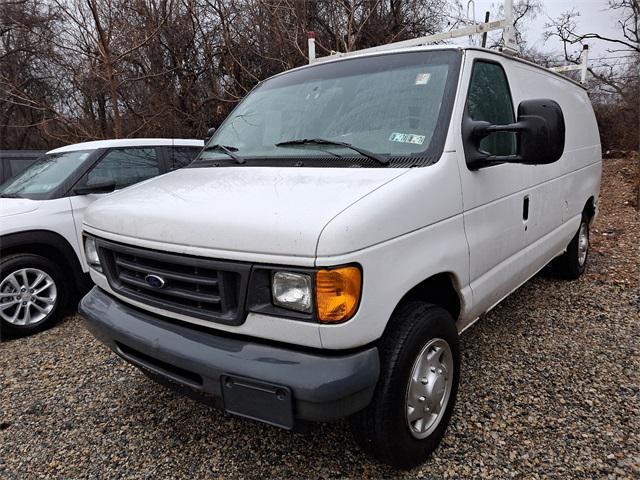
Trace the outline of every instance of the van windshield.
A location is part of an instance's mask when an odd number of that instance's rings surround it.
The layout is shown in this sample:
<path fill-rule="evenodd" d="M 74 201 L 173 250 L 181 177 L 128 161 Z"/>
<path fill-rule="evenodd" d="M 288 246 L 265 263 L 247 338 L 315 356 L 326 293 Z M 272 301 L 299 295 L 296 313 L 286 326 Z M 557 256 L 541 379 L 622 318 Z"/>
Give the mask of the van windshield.
<path fill-rule="evenodd" d="M 46 198 L 47 194 L 58 188 L 91 154 L 92 150 L 84 150 L 52 154 L 47 154 L 31 165 L 27 169 L 0 185 L 0 197 L 11 197 L 37 199 Z"/>
<path fill-rule="evenodd" d="M 425 160 L 441 153 L 457 84 L 461 54 L 453 49 L 392 54 L 346 59 L 292 71 L 269 79 L 252 91 L 229 116 L 213 136 L 194 166 L 213 160 L 230 162 L 249 159 L 307 159 L 320 156 L 339 162 L 342 157 L 348 157 L 350 164 L 356 158 L 373 165 L 371 158 L 336 142 L 345 143 L 364 151 L 397 160 L 410 156 Z"/>

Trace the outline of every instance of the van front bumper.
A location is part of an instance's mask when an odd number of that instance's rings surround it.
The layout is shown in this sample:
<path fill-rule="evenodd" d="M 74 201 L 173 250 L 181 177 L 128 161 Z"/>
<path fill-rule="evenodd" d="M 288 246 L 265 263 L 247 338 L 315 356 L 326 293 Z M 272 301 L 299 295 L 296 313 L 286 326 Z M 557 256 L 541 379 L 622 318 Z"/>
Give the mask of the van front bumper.
<path fill-rule="evenodd" d="M 367 406 L 371 400 L 379 374 L 379 360 L 377 348 L 371 347 L 354 352 L 322 352 L 264 343 L 256 339 L 242 338 L 188 325 L 168 318 L 157 316 L 133 307 L 115 298 L 98 287 L 94 287 L 80 302 L 79 312 L 85 318 L 88 329 L 101 341 L 123 358 L 157 381 L 201 401 L 237 414 L 291 429 L 295 420 L 328 421 L 348 416 Z"/>

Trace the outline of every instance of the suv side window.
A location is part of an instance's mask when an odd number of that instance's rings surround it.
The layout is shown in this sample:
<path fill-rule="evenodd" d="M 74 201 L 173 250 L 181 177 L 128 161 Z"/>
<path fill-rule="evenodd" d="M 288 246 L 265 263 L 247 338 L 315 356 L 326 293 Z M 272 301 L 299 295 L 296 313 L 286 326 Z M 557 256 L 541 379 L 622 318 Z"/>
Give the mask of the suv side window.
<path fill-rule="evenodd" d="M 176 170 L 188 166 L 197 156 L 201 149 L 200 147 L 179 146 L 177 147 L 171 147 L 171 170 Z"/>
<path fill-rule="evenodd" d="M 481 61 L 476 61 L 474 65 L 467 100 L 467 113 L 472 120 L 489 122 L 495 125 L 501 125 L 510 124 L 515 122 L 512 99 L 506 75 L 502 67 L 496 63 Z M 498 132 L 485 137 L 480 144 L 480 149 L 493 155 L 511 155 L 516 154 L 516 140 L 515 133 L 505 132 Z"/>
<path fill-rule="evenodd" d="M 146 147 L 144 148 L 131 148 L 115 149 L 108 152 L 94 167 L 87 175 L 86 183 L 90 184 L 111 180 L 115 181 L 117 189 L 125 187 L 160 174 L 158 158 L 154 147 Z"/>

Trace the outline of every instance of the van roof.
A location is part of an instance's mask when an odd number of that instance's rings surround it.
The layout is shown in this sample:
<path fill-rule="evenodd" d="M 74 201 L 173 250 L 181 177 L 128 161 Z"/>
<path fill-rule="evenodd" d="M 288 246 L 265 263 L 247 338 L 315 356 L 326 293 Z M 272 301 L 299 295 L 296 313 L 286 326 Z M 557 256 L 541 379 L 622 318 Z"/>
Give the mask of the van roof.
<path fill-rule="evenodd" d="M 48 151 L 47 154 L 59 153 L 83 150 L 93 150 L 105 148 L 124 147 L 159 146 L 186 146 L 203 147 L 205 141 L 194 139 L 178 139 L 156 138 L 137 138 L 135 139 L 124 139 L 102 140 L 78 143 L 65 146 Z"/>
<path fill-rule="evenodd" d="M 354 58 L 359 58 L 367 56 L 372 56 L 410 52 L 421 51 L 432 51 L 453 50 L 464 51 L 469 50 L 480 51 L 489 54 L 499 56 L 506 59 L 522 63 L 540 70 L 551 75 L 561 78 L 583 89 L 587 89 L 584 85 L 566 76 L 525 59 L 513 55 L 507 54 L 497 50 L 473 46 L 465 46 L 446 44 L 440 45 L 425 45 L 384 49 L 378 49 L 375 47 L 351 52 L 344 54 L 339 54 L 323 57 L 318 57 L 315 63 L 302 66 L 297 68 L 307 68 L 319 64 L 339 61 Z"/>

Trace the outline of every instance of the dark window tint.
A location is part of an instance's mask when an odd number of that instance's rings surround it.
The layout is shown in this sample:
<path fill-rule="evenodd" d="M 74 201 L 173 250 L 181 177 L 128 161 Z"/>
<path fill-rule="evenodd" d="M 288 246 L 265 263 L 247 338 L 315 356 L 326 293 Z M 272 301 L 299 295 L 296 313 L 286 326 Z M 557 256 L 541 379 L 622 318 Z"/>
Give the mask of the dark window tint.
<path fill-rule="evenodd" d="M 173 170 L 185 167 L 191 163 L 202 149 L 198 147 L 178 146 L 180 147 L 173 147 L 169 150 L 173 153 L 171 153 L 171 167 Z"/>
<path fill-rule="evenodd" d="M 473 120 L 486 121 L 495 125 L 502 125 L 514 123 L 514 112 L 508 82 L 504 71 L 499 64 L 485 62 L 475 62 L 467 100 L 467 107 L 468 113 Z M 516 141 L 514 133 L 500 132 L 488 136 L 481 141 L 480 149 L 493 155 L 512 155 L 516 153 Z"/>
<path fill-rule="evenodd" d="M 159 167 L 155 148 L 126 148 L 109 151 L 88 174 L 87 181 L 88 184 L 96 184 L 105 181 L 115 181 L 117 188 L 122 188 L 152 177 L 159 175 Z"/>

